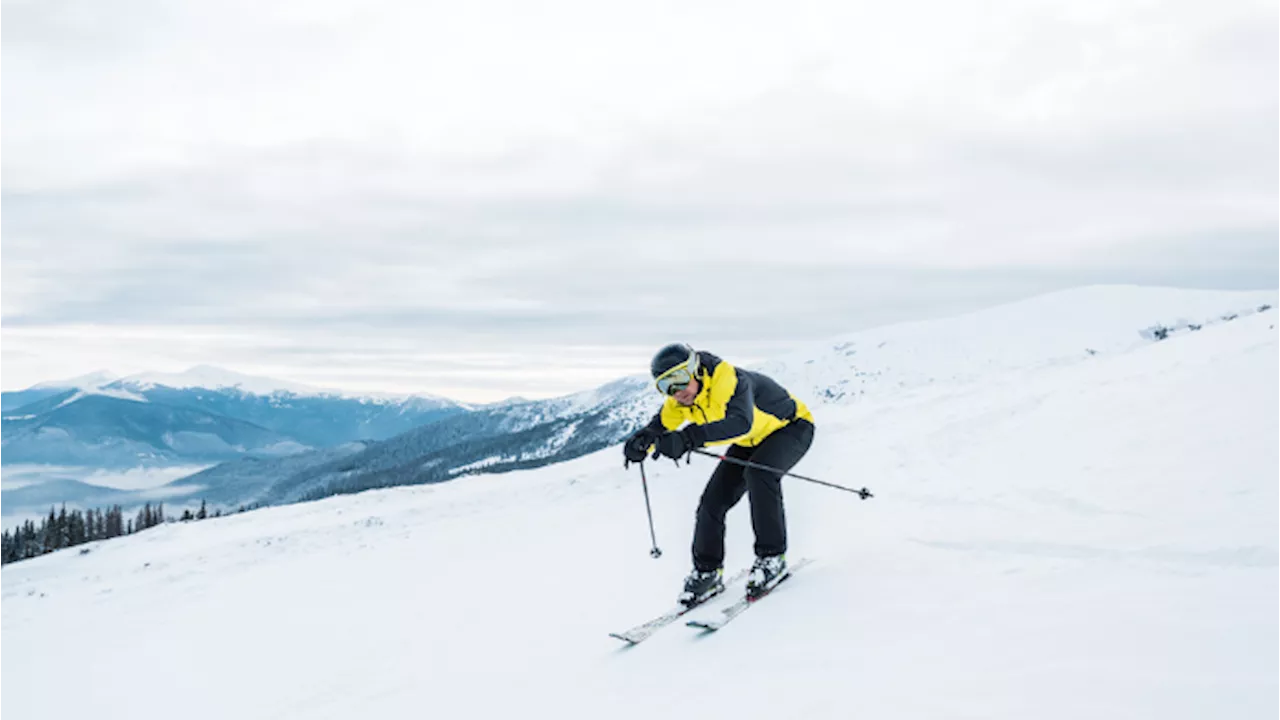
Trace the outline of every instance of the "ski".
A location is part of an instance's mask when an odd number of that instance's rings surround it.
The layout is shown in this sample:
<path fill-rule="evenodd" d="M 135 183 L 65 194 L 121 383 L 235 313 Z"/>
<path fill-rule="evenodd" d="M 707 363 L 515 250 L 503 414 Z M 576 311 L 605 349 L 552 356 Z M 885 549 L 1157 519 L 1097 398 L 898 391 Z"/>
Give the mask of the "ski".
<path fill-rule="evenodd" d="M 610 636 L 633 645 L 640 643 L 651 636 L 660 629 L 674 622 L 687 613 L 704 605 L 723 594 L 723 590 L 697 603 L 689 606 L 678 604 L 673 608 L 653 619 L 620 633 L 610 633 Z M 750 568 L 744 568 L 724 582 L 725 587 L 743 581 L 750 572 Z"/>
<path fill-rule="evenodd" d="M 719 618 L 715 618 L 703 620 L 698 619 L 690 620 L 685 625 L 707 631 L 715 631 L 720 629 L 747 610 L 755 603 L 771 594 L 775 591 L 798 570 L 813 561 L 807 558 L 803 558 L 788 567 L 786 573 L 775 585 L 762 595 L 752 598 L 745 594 L 733 604 L 723 609 Z"/>

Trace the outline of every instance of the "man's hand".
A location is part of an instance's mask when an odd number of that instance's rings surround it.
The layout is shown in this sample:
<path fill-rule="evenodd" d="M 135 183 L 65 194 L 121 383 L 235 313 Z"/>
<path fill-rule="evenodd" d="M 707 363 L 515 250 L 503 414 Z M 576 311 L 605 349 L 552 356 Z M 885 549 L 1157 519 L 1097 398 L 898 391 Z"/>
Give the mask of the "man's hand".
<path fill-rule="evenodd" d="M 633 434 L 626 442 L 623 449 L 625 460 L 624 465 L 642 462 L 648 453 L 649 448 L 657 438 L 658 434 L 646 426 Z"/>
<path fill-rule="evenodd" d="M 690 425 L 680 430 L 666 433 L 657 439 L 657 453 L 663 456 L 678 459 L 688 454 L 703 444 L 702 439 L 703 434 L 700 427 L 695 425 Z"/>

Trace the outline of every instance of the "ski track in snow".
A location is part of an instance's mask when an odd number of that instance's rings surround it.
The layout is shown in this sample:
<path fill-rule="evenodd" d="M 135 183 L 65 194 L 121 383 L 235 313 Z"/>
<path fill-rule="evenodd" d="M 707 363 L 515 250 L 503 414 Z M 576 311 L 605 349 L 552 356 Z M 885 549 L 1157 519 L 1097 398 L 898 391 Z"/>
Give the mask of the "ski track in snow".
<path fill-rule="evenodd" d="M 603 717 L 867 718 L 1275 718 L 1278 692 L 1277 346 L 1274 310 L 1171 336 L 1162 342 L 1118 341 L 1096 355 L 1011 354 L 1000 369 L 815 405 L 816 445 L 796 472 L 875 491 L 870 501 L 790 479 L 785 484 L 792 557 L 815 557 L 814 564 L 724 631 L 703 637 L 683 626 L 668 627 L 634 649 L 608 637 L 670 607 L 687 567 L 694 508 L 712 462 L 652 464 L 649 475 L 661 560 L 652 561 L 638 473 L 624 471 L 616 448 L 538 470 L 470 477 L 439 485 L 376 491 L 153 530 L 4 567 L 1 599 L 6 662 L 2 712 L 6 717 L 239 718 Z M 750 522 L 745 499 L 729 516 L 728 571 L 750 562 Z M 792 358 L 781 362 L 783 383 L 830 383 L 834 377 Z M 1007 344 L 1042 342 L 996 310 Z M 1234 304 L 1231 294 L 1196 295 L 1195 305 Z M 899 327 L 884 334 L 905 347 L 912 333 Z M 976 333 L 982 314 L 955 322 Z M 717 601 L 689 615 L 717 614 Z M 1034 307 L 1054 317 L 1052 298 Z"/>

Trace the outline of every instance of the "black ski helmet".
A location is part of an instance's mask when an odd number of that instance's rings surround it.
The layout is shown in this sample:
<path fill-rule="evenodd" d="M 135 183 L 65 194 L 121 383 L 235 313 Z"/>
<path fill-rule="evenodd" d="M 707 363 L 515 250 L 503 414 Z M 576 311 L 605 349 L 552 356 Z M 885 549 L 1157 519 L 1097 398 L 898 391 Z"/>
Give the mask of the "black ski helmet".
<path fill-rule="evenodd" d="M 681 343 L 673 343 L 665 346 L 656 353 L 651 362 L 651 374 L 655 379 L 678 365 L 688 362 L 691 375 L 697 376 L 699 368 L 699 362 L 697 354 L 691 346 Z"/>

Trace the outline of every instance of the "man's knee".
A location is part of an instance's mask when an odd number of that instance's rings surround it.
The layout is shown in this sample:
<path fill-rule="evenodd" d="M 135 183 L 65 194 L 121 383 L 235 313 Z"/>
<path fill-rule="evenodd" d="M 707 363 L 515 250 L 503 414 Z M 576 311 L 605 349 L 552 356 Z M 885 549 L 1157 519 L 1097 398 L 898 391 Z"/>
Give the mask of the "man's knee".
<path fill-rule="evenodd" d="M 781 475 L 775 472 L 756 469 L 748 469 L 746 476 L 746 481 L 749 490 L 756 493 L 763 491 L 772 494 L 777 494 L 780 490 Z"/>

